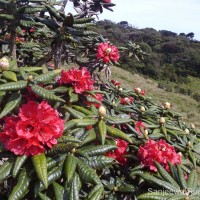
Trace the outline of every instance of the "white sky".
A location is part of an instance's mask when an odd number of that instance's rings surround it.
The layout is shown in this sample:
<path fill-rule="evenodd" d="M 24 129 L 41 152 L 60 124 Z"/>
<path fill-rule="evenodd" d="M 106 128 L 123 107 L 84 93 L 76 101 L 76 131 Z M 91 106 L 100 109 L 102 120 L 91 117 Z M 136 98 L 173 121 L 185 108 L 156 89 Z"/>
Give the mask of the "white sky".
<path fill-rule="evenodd" d="M 166 30 L 178 33 L 178 34 L 182 32 L 188 34 L 186 33 L 193 32 L 195 35 L 194 39 L 200 40 L 200 0 L 113 0 L 111 1 L 117 5 L 113 8 L 114 12 L 110 12 L 105 9 L 103 13 L 99 15 L 99 19 L 106 19 L 110 20 L 114 22 L 127 21 L 135 27 L 138 28 L 147 28 L 145 27 L 153 28 L 157 30 Z"/>

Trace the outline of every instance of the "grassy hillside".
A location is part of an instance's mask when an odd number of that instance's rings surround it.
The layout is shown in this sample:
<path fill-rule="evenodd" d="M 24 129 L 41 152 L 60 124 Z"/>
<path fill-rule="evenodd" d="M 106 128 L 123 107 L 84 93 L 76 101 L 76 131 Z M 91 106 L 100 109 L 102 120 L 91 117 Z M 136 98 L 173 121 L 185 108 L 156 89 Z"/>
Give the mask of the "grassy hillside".
<path fill-rule="evenodd" d="M 194 123 L 196 127 L 200 128 L 200 103 L 191 98 L 191 97 L 176 93 L 170 92 L 165 91 L 159 88 L 158 87 L 158 83 L 148 78 L 143 77 L 140 75 L 136 74 L 132 74 L 129 72 L 117 67 L 113 66 L 112 67 L 111 69 L 112 73 L 112 79 L 118 80 L 118 81 L 122 83 L 122 86 L 130 89 L 135 87 L 139 87 L 142 89 L 146 90 L 146 95 L 153 98 L 152 99 L 158 104 L 162 104 L 162 102 L 166 102 L 167 101 L 173 104 L 173 108 L 174 110 L 183 114 L 186 123 Z"/>

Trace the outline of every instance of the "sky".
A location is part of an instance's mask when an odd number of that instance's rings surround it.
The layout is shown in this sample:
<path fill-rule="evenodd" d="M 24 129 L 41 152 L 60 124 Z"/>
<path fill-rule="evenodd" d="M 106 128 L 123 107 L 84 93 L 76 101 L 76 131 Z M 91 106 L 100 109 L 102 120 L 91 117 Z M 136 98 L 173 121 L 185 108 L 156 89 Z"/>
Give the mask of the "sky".
<path fill-rule="evenodd" d="M 153 28 L 157 30 L 166 30 L 178 33 L 184 33 L 186 34 L 190 32 L 194 32 L 194 39 L 199 40 L 200 42 L 200 0 L 113 0 L 111 1 L 117 5 L 113 8 L 114 12 L 111 12 L 105 9 L 103 13 L 99 15 L 99 20 L 107 19 L 113 21 L 113 22 L 128 21 L 128 23 L 139 29 L 148 27 L 149 28 Z"/>

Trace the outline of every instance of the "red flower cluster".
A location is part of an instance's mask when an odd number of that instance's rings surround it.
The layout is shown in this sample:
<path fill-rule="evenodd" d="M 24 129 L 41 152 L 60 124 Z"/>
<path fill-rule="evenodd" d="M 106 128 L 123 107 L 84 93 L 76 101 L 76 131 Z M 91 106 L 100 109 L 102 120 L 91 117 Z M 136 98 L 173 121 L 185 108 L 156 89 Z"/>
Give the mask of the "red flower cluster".
<path fill-rule="evenodd" d="M 96 53 L 97 59 L 102 59 L 104 63 L 105 62 L 106 63 L 112 61 L 117 62 L 119 58 L 119 55 L 117 47 L 114 46 L 109 44 L 110 43 L 100 43 L 98 47 L 97 54 Z"/>
<path fill-rule="evenodd" d="M 146 129 L 146 128 L 143 122 L 139 121 L 136 121 L 135 126 L 136 131 L 140 134 L 142 134 L 140 128 L 140 127 L 144 129 Z"/>
<path fill-rule="evenodd" d="M 120 104 L 127 105 L 134 102 L 134 98 L 132 97 L 124 97 L 126 98 L 121 98 L 120 100 Z"/>
<path fill-rule="evenodd" d="M 76 93 L 80 94 L 87 90 L 93 90 L 93 86 L 94 82 L 91 78 L 91 76 L 88 70 L 84 67 L 81 70 L 73 68 L 67 71 L 62 71 L 61 74 L 61 78 L 57 81 L 61 84 L 71 84 L 73 86 Z"/>
<path fill-rule="evenodd" d="M 103 98 L 102 94 L 98 94 L 98 93 L 94 95 L 90 94 L 88 94 L 84 95 L 95 99 L 99 101 L 100 102 L 102 102 Z M 102 105 L 99 103 L 97 103 L 89 101 L 84 101 L 84 103 L 88 106 L 94 105 L 97 109 L 98 108 Z"/>
<path fill-rule="evenodd" d="M 138 156 L 141 161 L 141 165 L 142 164 L 147 167 L 151 170 L 156 172 L 157 170 L 157 169 L 154 163 L 156 161 L 162 165 L 168 172 L 169 170 L 168 162 L 170 162 L 174 165 L 175 164 L 181 164 L 181 158 L 180 154 L 176 153 L 174 147 L 170 145 L 164 140 L 161 139 L 157 142 L 153 140 L 149 139 L 149 141 L 144 144 L 146 145 L 140 147 L 138 151 Z"/>
<path fill-rule="evenodd" d="M 111 0 L 104 0 L 104 2 L 109 3 L 111 3 Z"/>
<path fill-rule="evenodd" d="M 0 141 L 6 148 L 12 152 L 17 155 L 24 155 L 28 156 L 32 155 L 36 155 L 44 152 L 46 147 L 50 148 L 57 143 L 56 137 L 57 138 L 61 137 L 64 129 L 64 120 L 60 119 L 58 112 L 51 107 L 48 103 L 44 101 L 39 104 L 39 103 L 32 101 L 28 101 L 28 103 L 22 105 L 19 112 L 19 116 L 11 116 L 5 118 L 5 122 L 4 131 L 0 135 Z"/>
<path fill-rule="evenodd" d="M 123 157 L 127 154 L 128 142 L 125 141 L 121 139 L 116 139 L 116 146 L 119 147 L 112 152 L 109 152 L 105 155 L 112 158 L 116 160 L 121 164 L 123 165 L 126 164 L 127 160 L 127 158 Z"/>

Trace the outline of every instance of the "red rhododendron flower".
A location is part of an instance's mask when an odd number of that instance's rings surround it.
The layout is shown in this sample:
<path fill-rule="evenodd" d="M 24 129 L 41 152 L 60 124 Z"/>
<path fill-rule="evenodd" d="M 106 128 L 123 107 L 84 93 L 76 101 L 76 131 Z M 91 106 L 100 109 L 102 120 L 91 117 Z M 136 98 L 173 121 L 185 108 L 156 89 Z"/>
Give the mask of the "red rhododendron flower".
<path fill-rule="evenodd" d="M 132 97 L 124 97 L 126 98 L 121 98 L 120 100 L 120 104 L 127 105 L 134 102 L 134 98 Z"/>
<path fill-rule="evenodd" d="M 104 0 L 104 2 L 109 3 L 111 3 L 111 0 Z"/>
<path fill-rule="evenodd" d="M 128 142 L 125 141 L 121 139 L 116 139 L 116 143 L 117 149 L 113 150 L 115 151 L 109 152 L 105 155 L 109 157 L 110 157 L 116 160 L 121 164 L 123 165 L 127 163 L 127 158 L 123 157 L 127 154 Z"/>
<path fill-rule="evenodd" d="M 142 134 L 140 128 L 140 127 L 144 129 L 146 129 L 146 128 L 143 122 L 139 121 L 136 121 L 135 126 L 136 131 L 141 134 Z"/>
<path fill-rule="evenodd" d="M 98 93 L 94 95 L 90 94 L 89 94 L 84 95 L 87 96 L 97 100 L 100 102 L 102 102 L 103 98 L 103 95 L 102 94 L 98 94 Z M 97 108 L 99 108 L 101 105 L 101 103 L 90 102 L 93 100 L 91 98 L 91 101 L 84 101 L 84 102 L 87 106 L 91 106 L 92 104 Z"/>
<path fill-rule="evenodd" d="M 93 90 L 93 86 L 94 82 L 91 78 L 91 76 L 88 70 L 84 67 L 81 70 L 73 68 L 67 71 L 62 71 L 61 74 L 61 78 L 57 81 L 61 84 L 71 84 L 74 88 L 75 92 L 79 94 L 83 93 L 86 90 Z"/>
<path fill-rule="evenodd" d="M 145 143 L 144 146 L 140 146 L 140 147 L 138 151 L 138 156 L 141 161 L 141 165 L 142 164 L 147 167 L 151 170 L 156 172 L 157 170 L 157 169 L 154 163 L 156 161 L 160 164 L 168 171 L 169 171 L 168 161 L 169 163 L 170 161 L 173 165 L 177 164 L 181 164 L 181 158 L 180 154 L 176 153 L 174 147 L 170 145 L 164 140 L 160 139 L 160 140 L 156 142 L 156 141 L 149 139 L 148 142 Z"/>
<path fill-rule="evenodd" d="M 112 61 L 117 62 L 119 58 L 119 55 L 117 47 L 114 46 L 109 44 L 110 43 L 100 43 L 98 47 L 97 54 L 96 53 L 97 59 L 102 59 L 104 63 L 105 62 L 106 63 Z"/>
<path fill-rule="evenodd" d="M 111 80 L 111 83 L 116 86 L 120 86 L 121 84 L 121 83 L 115 80 Z"/>
<path fill-rule="evenodd" d="M 22 105 L 19 112 L 19 116 L 10 116 L 5 118 L 5 124 L 4 129 L 2 133 L 0 133 L 0 141 L 6 148 L 12 152 L 17 155 L 25 155 L 27 156 L 39 154 L 44 152 L 46 147 L 50 148 L 57 143 L 57 138 L 61 137 L 64 129 L 64 120 L 60 119 L 58 112 L 51 107 L 48 103 L 44 101 L 40 103 L 40 104 L 34 101 L 28 101 L 28 103 Z"/>

